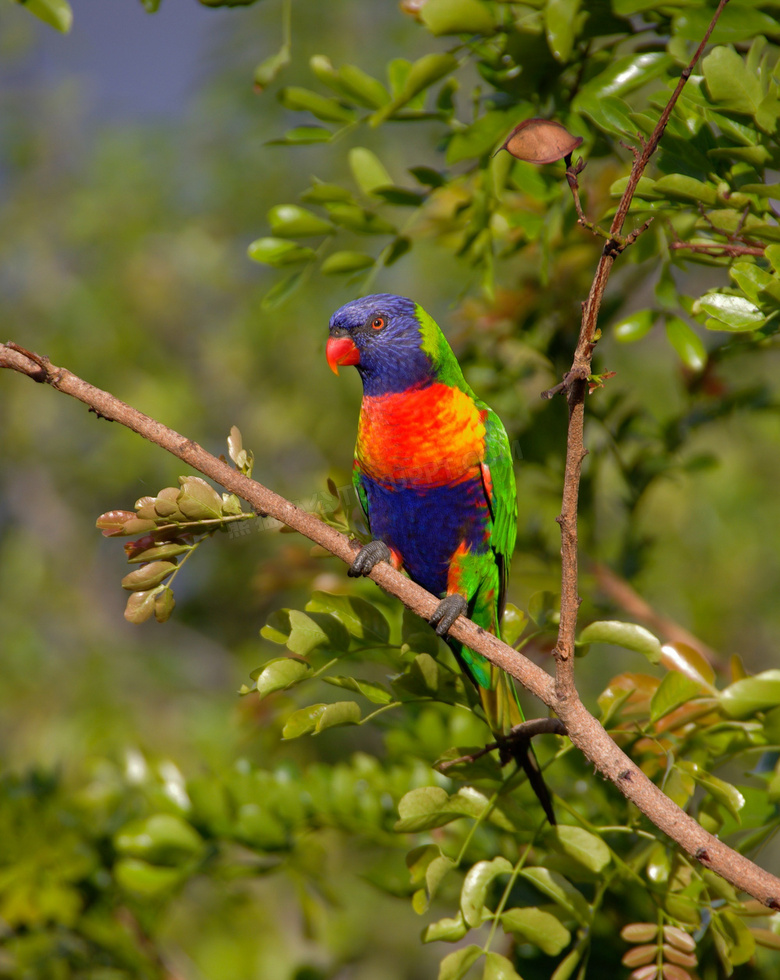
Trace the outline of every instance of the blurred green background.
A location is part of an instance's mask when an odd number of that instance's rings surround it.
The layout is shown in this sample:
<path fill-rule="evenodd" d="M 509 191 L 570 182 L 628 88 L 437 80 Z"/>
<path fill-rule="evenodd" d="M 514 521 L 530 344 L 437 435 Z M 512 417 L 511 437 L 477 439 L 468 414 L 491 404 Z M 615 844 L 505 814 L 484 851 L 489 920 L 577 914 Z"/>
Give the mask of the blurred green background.
<path fill-rule="evenodd" d="M 133 23 L 89 20 L 101 1 L 82 4 L 71 37 L 56 36 L 14 3 L 0 5 L 0 311 L 4 337 L 36 351 L 220 454 L 234 423 L 256 456 L 255 478 L 304 505 L 332 480 L 348 484 L 360 389 L 355 372 L 334 379 L 323 359 L 327 320 L 356 288 L 343 280 L 313 279 L 276 310 L 261 301 L 279 275 L 248 260 L 247 244 L 267 232 L 270 206 L 296 197 L 310 179 L 349 181 L 342 144 L 289 148 L 267 143 L 299 120 L 251 85 L 252 69 L 280 43 L 281 23 L 277 5 L 214 11 L 171 0 L 153 18 L 125 3 Z M 270 649 L 257 633 L 273 609 L 305 602 L 312 589 L 357 590 L 393 610 L 370 583 L 351 585 L 337 560 L 313 556 L 306 540 L 268 530 L 217 538 L 178 577 L 176 613 L 168 624 L 125 624 L 120 579 L 127 572 L 121 546 L 95 531 L 95 517 L 174 483 L 183 466 L 117 425 L 98 420 L 78 403 L 7 372 L 0 379 L 0 760 L 7 779 L 57 779 L 77 795 L 152 767 L 173 795 L 179 780 L 284 758 L 301 764 L 347 758 L 374 737 L 367 729 L 347 729 L 284 746 L 252 699 L 238 700 L 237 690 Z M 775 664 L 780 621 L 778 351 L 728 359 L 727 375 L 768 408 L 717 415 L 718 391 L 695 390 L 663 336 L 644 340 L 639 370 L 636 349 L 604 339 L 598 368 L 618 373 L 591 401 L 584 496 L 583 621 L 616 608 L 594 583 L 590 560 L 610 562 L 655 609 L 693 631 L 725 660 L 736 652 L 752 672 Z M 541 287 L 534 267 L 508 276 L 493 307 L 463 295 L 466 267 L 422 239 L 412 260 L 380 272 L 374 289 L 413 296 L 443 325 L 475 387 L 503 416 L 517 449 L 521 528 L 509 598 L 523 609 L 534 591 L 558 588 L 558 514 L 565 435 L 565 406 L 538 397 L 566 369 L 598 248 L 583 234 Z M 404 902 L 392 902 L 356 875 L 324 932 L 300 922 L 293 888 L 275 878 L 243 885 L 194 881 L 163 925 L 183 977 L 286 976 L 296 961 L 321 955 L 322 934 L 333 956 L 357 961 L 353 978 L 429 977 L 436 955 L 418 946 L 419 921 Z M 308 56 L 321 52 L 368 67 L 397 53 L 413 60 L 431 44 L 395 4 L 310 3 L 294 19 L 295 56 L 284 82 L 311 85 Z M 424 124 L 374 132 L 371 146 L 402 185 L 408 165 L 441 166 L 434 128 Z M 634 509 L 621 470 L 633 450 L 639 457 L 672 429 L 687 426 L 685 445 L 668 448 L 675 464 L 668 479 L 656 480 Z M 613 673 L 646 665 L 590 657 L 579 675 L 589 705 Z M 622 271 L 611 286 L 608 316 L 636 306 L 654 285 Z M 614 449 L 614 419 L 641 408 L 622 457 Z M 82 67 L 88 44 L 116 69 L 111 77 Z M 188 63 L 175 77 L 165 62 L 172 45 L 186 47 Z M 696 281 L 701 290 L 724 276 L 706 270 Z M 617 174 L 597 171 L 602 191 Z M 126 96 L 136 85 L 143 94 L 137 106 Z"/>

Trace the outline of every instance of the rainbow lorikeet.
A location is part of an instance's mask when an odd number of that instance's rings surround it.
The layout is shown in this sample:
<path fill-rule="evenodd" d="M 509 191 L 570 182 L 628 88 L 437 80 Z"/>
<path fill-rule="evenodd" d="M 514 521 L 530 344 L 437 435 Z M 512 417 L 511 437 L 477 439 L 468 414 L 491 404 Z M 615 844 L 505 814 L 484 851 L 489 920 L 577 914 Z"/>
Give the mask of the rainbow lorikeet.
<path fill-rule="evenodd" d="M 524 719 L 514 684 L 506 673 L 446 634 L 459 615 L 467 615 L 486 631 L 499 635 L 509 568 L 517 531 L 516 491 L 509 441 L 501 420 L 470 388 L 447 341 L 437 324 L 421 307 L 405 297 L 382 293 L 353 301 L 340 308 L 330 320 L 327 361 L 336 374 L 340 365 L 356 365 L 363 381 L 363 393 L 352 479 L 373 539 L 360 550 L 348 574 L 368 574 L 381 559 L 389 561 L 442 600 L 430 622 L 449 644 L 465 672 L 476 685 L 490 728 L 499 738 Z M 533 753 L 516 742 L 511 750 L 525 770 L 551 822 L 555 823 L 550 798 Z"/>

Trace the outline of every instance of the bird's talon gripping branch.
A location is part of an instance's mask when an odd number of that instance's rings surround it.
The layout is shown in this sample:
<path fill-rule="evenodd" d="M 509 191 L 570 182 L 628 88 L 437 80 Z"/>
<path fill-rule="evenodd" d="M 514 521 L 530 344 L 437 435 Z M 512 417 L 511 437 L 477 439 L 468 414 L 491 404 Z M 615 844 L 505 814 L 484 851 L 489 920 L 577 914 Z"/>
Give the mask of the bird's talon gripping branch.
<path fill-rule="evenodd" d="M 380 561 L 392 562 L 392 556 L 389 547 L 382 541 L 377 539 L 370 542 L 361 548 L 348 571 L 349 576 L 354 577 L 367 576 Z"/>
<path fill-rule="evenodd" d="M 444 637 L 460 615 L 466 615 L 468 607 L 465 598 L 457 593 L 445 597 L 439 604 L 429 622 L 434 627 L 437 635 Z"/>

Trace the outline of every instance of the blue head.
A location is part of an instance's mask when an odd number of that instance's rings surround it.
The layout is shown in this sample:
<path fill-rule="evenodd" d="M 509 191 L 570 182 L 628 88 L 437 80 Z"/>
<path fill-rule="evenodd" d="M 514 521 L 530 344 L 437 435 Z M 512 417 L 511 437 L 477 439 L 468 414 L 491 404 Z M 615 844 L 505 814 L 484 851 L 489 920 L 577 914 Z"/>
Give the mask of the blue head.
<path fill-rule="evenodd" d="M 361 375 L 365 394 L 370 396 L 404 391 L 411 387 L 429 384 L 434 380 L 434 368 L 430 357 L 423 349 L 423 328 L 417 314 L 416 304 L 406 298 L 391 294 L 377 294 L 355 300 L 343 306 L 331 317 L 327 347 L 328 363 L 337 374 L 339 365 L 355 365 Z"/>

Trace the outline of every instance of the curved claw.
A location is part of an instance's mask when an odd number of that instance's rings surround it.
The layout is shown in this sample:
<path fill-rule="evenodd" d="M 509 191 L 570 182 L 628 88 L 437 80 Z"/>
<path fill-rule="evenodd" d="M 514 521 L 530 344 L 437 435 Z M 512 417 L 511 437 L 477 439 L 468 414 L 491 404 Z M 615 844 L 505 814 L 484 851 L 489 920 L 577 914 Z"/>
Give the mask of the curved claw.
<path fill-rule="evenodd" d="M 458 594 L 451 594 L 442 599 L 430 620 L 430 625 L 435 627 L 437 635 L 444 637 L 448 632 L 458 617 L 467 613 L 468 605 L 465 598 Z"/>
<path fill-rule="evenodd" d="M 349 576 L 354 577 L 367 576 L 379 562 L 384 561 L 391 562 L 392 556 L 389 547 L 382 541 L 377 539 L 369 542 L 360 549 L 348 571 Z"/>

